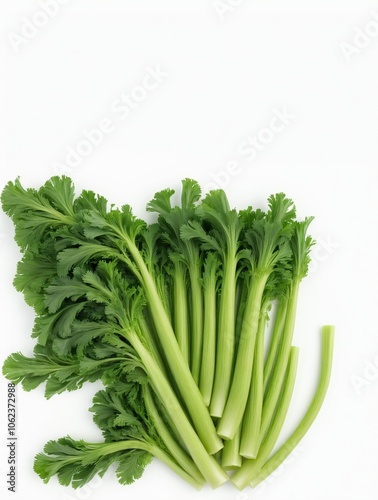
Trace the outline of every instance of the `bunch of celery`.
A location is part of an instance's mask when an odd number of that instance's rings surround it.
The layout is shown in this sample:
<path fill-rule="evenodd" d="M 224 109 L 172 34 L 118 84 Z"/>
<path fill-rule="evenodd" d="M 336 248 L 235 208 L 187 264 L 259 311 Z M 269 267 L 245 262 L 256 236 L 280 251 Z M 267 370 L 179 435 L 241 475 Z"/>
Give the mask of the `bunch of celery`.
<path fill-rule="evenodd" d="M 29 391 L 46 381 L 46 398 L 63 391 L 79 389 L 86 381 L 101 380 L 105 388 L 94 396 L 94 420 L 103 433 L 104 441 L 96 444 L 67 437 L 46 443 L 44 451 L 36 456 L 34 469 L 46 482 L 55 474 L 64 485 L 82 486 L 97 473 L 102 476 L 112 462 L 118 463 L 117 476 L 121 483 L 130 483 L 140 476 L 152 457 L 156 457 L 196 488 L 201 488 L 207 481 L 214 489 L 230 479 L 239 489 L 260 483 L 284 460 L 308 430 L 322 405 L 330 378 L 333 343 L 333 326 L 322 328 L 322 363 L 318 389 L 307 412 L 285 444 L 272 454 L 286 416 L 293 391 L 298 359 L 298 348 L 292 346 L 300 282 L 307 274 L 313 240 L 306 234 L 312 218 L 297 222 L 294 203 L 282 193 L 269 197 L 267 212 L 249 207 L 241 212 L 231 208 L 223 190 L 210 191 L 202 200 L 199 184 L 191 179 L 183 180 L 180 206 L 172 206 L 173 189 L 157 192 L 146 208 L 157 215 L 156 221 L 149 224 L 135 217 L 129 205 L 117 209 L 104 198 L 90 191 L 84 191 L 76 198 L 71 180 L 65 176 L 52 178 L 39 189 L 24 189 L 18 180 L 8 183 L 2 194 L 3 210 L 14 220 L 16 240 L 23 254 L 14 282 L 16 289 L 24 293 L 25 301 L 35 309 L 36 317 L 32 335 L 36 340 L 33 358 L 17 353 L 10 355 L 4 363 L 3 374 Z M 271 334 L 265 342 L 270 311 L 275 310 Z"/>

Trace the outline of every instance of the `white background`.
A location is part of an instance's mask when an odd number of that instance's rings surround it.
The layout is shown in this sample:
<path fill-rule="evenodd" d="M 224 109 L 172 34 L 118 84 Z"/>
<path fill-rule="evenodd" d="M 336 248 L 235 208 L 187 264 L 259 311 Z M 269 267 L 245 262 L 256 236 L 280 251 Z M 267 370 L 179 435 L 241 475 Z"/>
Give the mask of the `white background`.
<path fill-rule="evenodd" d="M 298 380 L 284 435 L 291 431 L 304 412 L 314 390 L 318 373 L 321 324 L 333 323 L 337 326 L 333 379 L 322 411 L 298 450 L 279 472 L 254 491 L 237 492 L 231 485 L 196 492 L 156 461 L 146 469 L 143 478 L 130 487 L 118 485 L 113 471 L 79 492 L 59 486 L 55 479 L 45 486 L 32 469 L 33 457 L 47 441 L 67 434 L 89 440 L 101 439 L 87 411 L 98 384 L 45 401 L 42 387 L 28 394 L 18 388 L 17 495 L 6 491 L 6 380 L 1 381 L 0 408 L 1 498 L 49 500 L 123 498 L 150 500 L 196 499 L 265 500 L 340 500 L 376 500 L 378 493 L 378 376 L 377 287 L 377 263 L 378 3 L 359 0 L 242 0 L 185 0 L 73 0 L 55 4 L 54 15 L 43 14 L 42 1 L 1 0 L 2 35 L 1 90 L 1 187 L 18 175 L 26 187 L 38 187 L 58 171 L 69 173 L 77 187 L 96 190 L 116 204 L 130 203 L 143 218 L 145 205 L 157 190 L 167 187 L 179 188 L 182 177 L 196 178 L 205 189 L 215 185 L 226 189 L 231 205 L 242 208 L 250 204 L 263 207 L 268 195 L 282 190 L 296 202 L 299 217 L 316 216 L 310 232 L 317 240 L 311 270 L 301 289 L 295 341 L 301 348 Z M 33 313 L 12 286 L 18 254 L 10 220 L 1 213 L 1 361 L 14 350 L 31 355 Z M 95 130 L 104 119 L 109 128 L 97 145 L 85 150 L 83 131 Z M 70 169 L 63 166 L 69 148 L 78 148 L 90 153 Z M 149 70 L 158 68 L 163 74 L 153 90 L 140 88 Z M 287 115 L 278 130 L 268 130 L 278 112 Z M 245 142 L 257 137 L 259 150 L 245 152 Z M 131 95 L 131 108 L 119 110 L 121 96 Z"/>

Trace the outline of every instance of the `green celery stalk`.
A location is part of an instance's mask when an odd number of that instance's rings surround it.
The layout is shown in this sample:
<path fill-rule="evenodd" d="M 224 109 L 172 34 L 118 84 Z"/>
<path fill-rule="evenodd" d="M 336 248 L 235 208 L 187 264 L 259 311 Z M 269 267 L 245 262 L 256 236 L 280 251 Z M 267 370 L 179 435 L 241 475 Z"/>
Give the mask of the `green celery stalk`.
<path fill-rule="evenodd" d="M 279 300 L 276 313 L 274 320 L 274 324 L 265 362 L 264 367 L 264 392 L 266 391 L 268 386 L 271 375 L 273 370 L 280 344 L 285 321 L 287 305 L 287 298 L 282 296 Z"/>
<path fill-rule="evenodd" d="M 226 403 L 231 380 L 232 368 L 234 360 L 235 324 L 236 275 L 238 259 L 230 256 L 224 264 L 223 279 L 220 292 L 219 313 L 215 373 L 214 385 L 210 407 L 210 414 L 214 417 L 221 417 Z"/>
<path fill-rule="evenodd" d="M 204 293 L 204 332 L 202 358 L 200 378 L 200 383 L 199 387 L 204 399 L 206 406 L 210 405 L 212 391 L 214 379 L 216 351 L 217 308 L 217 271 L 219 264 L 219 260 L 215 253 L 208 253 L 204 267 L 203 283 Z"/>
<path fill-rule="evenodd" d="M 143 258 L 135 244 L 125 234 L 124 236 L 130 252 L 140 272 L 142 285 L 144 289 L 159 338 L 161 342 L 169 367 L 188 410 L 198 434 L 210 455 L 220 450 L 223 446 L 221 439 L 217 436 L 215 428 L 198 387 L 195 382 L 188 366 L 185 361 L 178 344 L 170 321 L 166 311 L 157 291 L 154 281 L 145 264 Z"/>
<path fill-rule="evenodd" d="M 146 442 L 139 440 L 130 440 L 111 442 L 92 443 L 80 441 L 81 447 L 85 443 L 86 449 L 69 456 L 68 451 L 64 460 L 55 458 L 41 453 L 36 456 L 34 466 L 35 472 L 43 479 L 45 483 L 50 479 L 52 475 L 57 474 L 62 467 L 68 468 L 67 478 L 72 469 L 80 463 L 84 466 L 91 464 L 95 467 L 95 462 L 102 457 L 128 450 L 144 450 L 157 458 L 188 483 L 198 490 L 202 488 L 204 482 L 198 481 L 181 468 L 172 457 L 158 446 L 151 442 Z M 46 471 L 46 460 L 55 463 L 53 468 L 50 463 L 50 469 L 48 473 Z"/>
<path fill-rule="evenodd" d="M 252 377 L 249 396 L 243 420 L 242 433 L 240 449 L 240 453 L 243 457 L 250 458 L 256 458 L 259 448 L 259 435 L 263 401 L 263 379 L 264 357 L 264 335 L 268 318 L 269 320 L 268 312 L 271 306 L 271 300 L 265 300 L 262 306 L 257 334 L 253 364 Z"/>
<path fill-rule="evenodd" d="M 292 281 L 289 287 L 289 291 L 285 323 L 281 341 L 274 368 L 266 390 L 264 401 L 260 434 L 260 442 L 264 439 L 265 435 L 269 428 L 278 399 L 282 385 L 288 359 L 294 331 L 298 299 L 299 287 L 302 280 L 307 274 L 308 270 L 310 248 L 314 243 L 311 237 L 305 235 L 313 218 L 308 216 L 303 222 L 294 221 L 294 232 L 290 241 L 290 245 L 292 252 L 292 268 L 293 276 Z"/>
<path fill-rule="evenodd" d="M 236 283 L 237 277 L 236 272 L 239 259 L 239 236 L 242 228 L 242 224 L 237 210 L 231 210 L 226 194 L 223 190 L 218 189 L 208 192 L 201 204 L 196 207 L 196 214 L 202 223 L 197 220 L 190 220 L 181 227 L 180 235 L 182 240 L 190 243 L 191 240 L 200 240 L 202 250 L 213 250 L 220 256 L 222 263 L 222 284 L 220 288 L 219 313 L 218 319 L 215 375 L 210 407 L 210 414 L 214 417 L 221 417 L 228 396 L 234 359 L 236 290 Z"/>
<path fill-rule="evenodd" d="M 233 439 L 225 441 L 224 449 L 223 447 L 222 451 L 221 463 L 223 470 L 234 470 L 240 468 L 242 464 L 242 458 L 239 452 L 241 435 L 241 427 L 239 427 Z"/>
<path fill-rule="evenodd" d="M 187 291 L 186 266 L 180 261 L 174 261 L 174 270 L 172 274 L 173 282 L 173 305 L 174 331 L 176 335 L 177 341 L 183 356 L 189 366 L 190 362 L 189 337 L 189 317 Z"/>
<path fill-rule="evenodd" d="M 199 484 L 205 485 L 205 481 L 202 474 L 199 471 L 197 467 L 192 460 L 175 439 L 160 415 L 152 396 L 151 391 L 146 384 L 143 388 L 143 392 L 144 400 L 148 413 L 151 417 L 158 433 L 171 454 L 183 470 L 188 474 Z"/>
<path fill-rule="evenodd" d="M 150 379 L 152 387 L 164 406 L 168 414 L 173 421 L 188 452 L 198 468 L 207 481 L 213 488 L 217 488 L 227 481 L 228 477 L 213 457 L 207 452 L 203 442 L 194 430 L 176 396 L 170 384 L 163 374 L 154 358 L 144 345 L 140 338 L 139 334 L 128 328 L 125 335 L 139 355 Z M 198 413 L 204 405 L 202 400 L 198 407 Z"/>
<path fill-rule="evenodd" d="M 275 364 L 267 389 L 264 400 L 262 412 L 260 434 L 258 439 L 260 444 L 268 431 L 277 403 L 281 390 L 288 361 L 294 330 L 300 281 L 299 279 L 295 279 L 292 283 L 288 301 L 287 310 L 284 329 Z"/>
<path fill-rule="evenodd" d="M 323 404 L 329 385 L 332 367 L 333 350 L 334 342 L 334 331 L 335 329 L 333 325 L 326 325 L 322 327 L 322 355 L 321 368 L 318 386 L 313 399 L 306 413 L 297 427 L 285 443 L 281 447 L 264 465 L 257 476 L 251 481 L 250 486 L 255 487 L 260 483 L 269 475 L 276 470 L 289 455 L 299 443 L 308 431 L 318 414 Z"/>
<path fill-rule="evenodd" d="M 162 238 L 173 252 L 175 260 L 179 259 L 187 267 L 189 278 L 189 303 L 187 307 L 190 319 L 189 354 L 190 368 L 195 382 L 198 386 L 201 363 L 203 335 L 203 303 L 201 277 L 202 269 L 202 252 L 198 242 L 182 240 L 180 235 L 181 227 L 191 221 L 199 221 L 194 211 L 201 195 L 200 185 L 195 181 L 187 178 L 182 181 L 181 206 L 172 207 L 171 198 L 175 190 L 168 189 L 155 193 L 154 199 L 147 204 L 147 211 L 159 213 L 158 224 Z M 175 325 L 182 329 L 189 326 L 185 325 Z M 185 317 L 177 318 L 177 321 L 185 321 Z"/>
<path fill-rule="evenodd" d="M 244 234 L 246 249 L 249 254 L 251 281 L 243 322 L 231 387 L 222 417 L 217 428 L 218 434 L 225 439 L 232 439 L 243 417 L 249 393 L 252 371 L 251 359 L 253 359 L 255 342 L 258 326 L 263 294 L 269 278 L 276 275 L 282 280 L 292 252 L 289 243 L 292 234 L 293 220 L 295 213 L 293 202 L 282 193 L 269 197 L 269 204 L 270 210 L 265 214 L 258 212 L 245 211 L 243 217 L 247 227 L 251 226 Z"/>
<path fill-rule="evenodd" d="M 231 388 L 222 417 L 217 427 L 218 435 L 225 439 L 232 439 L 241 423 L 248 398 L 252 373 L 253 359 L 256 336 L 259 322 L 261 303 L 267 278 L 266 274 L 261 276 L 257 276 L 252 281 L 246 305 L 238 348 Z"/>
<path fill-rule="evenodd" d="M 257 475 L 269 456 L 278 438 L 287 414 L 292 396 L 296 377 L 298 362 L 299 348 L 292 346 L 290 354 L 286 378 L 282 395 L 272 425 L 266 438 L 260 447 L 257 457 L 254 459 L 248 459 L 244 461 L 242 467 L 236 472 L 232 478 L 233 484 L 240 490 L 244 489 L 253 479 Z"/>
<path fill-rule="evenodd" d="M 190 312 L 191 326 L 190 360 L 191 372 L 196 385 L 200 384 L 199 383 L 203 344 L 203 291 L 201 283 L 201 266 L 199 256 L 189 267 L 191 306 Z"/>

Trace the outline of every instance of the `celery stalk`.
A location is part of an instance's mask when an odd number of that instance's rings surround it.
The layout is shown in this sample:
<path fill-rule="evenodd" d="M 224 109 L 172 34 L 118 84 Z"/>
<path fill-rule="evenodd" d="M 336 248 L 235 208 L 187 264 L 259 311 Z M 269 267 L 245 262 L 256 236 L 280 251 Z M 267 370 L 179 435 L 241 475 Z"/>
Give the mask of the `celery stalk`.
<path fill-rule="evenodd" d="M 308 431 L 318 414 L 324 401 L 328 388 L 331 374 L 334 342 L 334 326 L 330 325 L 326 325 L 322 327 L 322 353 L 321 370 L 317 389 L 309 408 L 301 421 L 295 430 L 288 439 L 282 446 L 264 465 L 257 476 L 250 483 L 253 488 L 264 480 L 269 475 L 277 469 L 280 465 L 289 455 L 299 443 Z"/>
<path fill-rule="evenodd" d="M 258 473 L 268 458 L 278 438 L 287 414 L 292 396 L 297 370 L 299 350 L 297 347 L 291 347 L 290 354 L 286 378 L 282 395 L 271 427 L 268 436 L 261 445 L 258 454 L 256 458 L 245 460 L 241 468 L 235 474 L 232 478 L 232 482 L 241 490 L 248 485 Z"/>

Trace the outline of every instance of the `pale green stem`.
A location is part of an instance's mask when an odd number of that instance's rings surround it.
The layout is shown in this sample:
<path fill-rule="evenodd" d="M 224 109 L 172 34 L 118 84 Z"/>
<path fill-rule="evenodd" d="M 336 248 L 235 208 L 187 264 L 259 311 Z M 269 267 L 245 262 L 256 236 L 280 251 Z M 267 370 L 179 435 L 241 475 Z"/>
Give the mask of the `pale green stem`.
<path fill-rule="evenodd" d="M 219 487 L 228 480 L 228 476 L 224 472 L 212 456 L 208 454 L 201 440 L 191 425 L 170 384 L 161 371 L 153 356 L 145 347 L 137 334 L 132 331 L 124 332 L 140 357 L 151 382 L 152 387 L 162 403 L 169 416 L 174 422 L 184 444 L 196 465 L 205 478 L 213 488 Z"/>
<path fill-rule="evenodd" d="M 293 346 L 291 349 L 285 383 L 283 391 L 272 425 L 266 438 L 261 445 L 256 459 L 249 459 L 245 460 L 241 468 L 233 476 L 232 481 L 239 490 L 245 488 L 258 473 L 268 458 L 278 438 L 287 414 L 292 396 L 295 382 L 298 362 L 299 349 Z"/>
<path fill-rule="evenodd" d="M 214 379 L 215 369 L 216 345 L 216 337 L 217 319 L 216 317 L 217 309 L 216 305 L 217 301 L 217 283 L 216 272 L 218 263 L 217 259 L 209 256 L 205 265 L 204 278 L 204 326 L 203 347 L 201 368 L 200 381 L 199 387 L 204 399 L 206 406 L 210 405 Z"/>
<path fill-rule="evenodd" d="M 252 372 L 255 343 L 258 327 L 262 297 L 267 277 L 268 276 L 264 275 L 252 279 L 251 287 L 247 301 L 238 348 L 231 388 L 223 414 L 217 428 L 218 435 L 225 439 L 232 439 L 236 433 L 237 429 L 241 424 L 249 394 Z"/>
<path fill-rule="evenodd" d="M 191 476 L 200 484 L 204 485 L 205 481 L 202 475 L 193 461 L 172 436 L 170 431 L 158 412 L 150 390 L 147 384 L 143 388 L 144 401 L 148 412 L 160 437 L 171 454 L 184 471 L 185 471 Z"/>
<path fill-rule="evenodd" d="M 173 307 L 174 329 L 179 347 L 185 360 L 189 366 L 190 351 L 189 348 L 189 321 L 188 304 L 187 291 L 186 270 L 186 266 L 181 262 L 174 262 L 173 289 Z"/>
<path fill-rule="evenodd" d="M 128 244 L 130 251 L 142 277 L 142 284 L 147 297 L 151 313 L 162 348 L 165 354 L 166 360 L 181 396 L 184 401 L 199 436 L 208 452 L 212 454 L 223 447 L 222 441 L 217 434 L 213 423 L 200 392 L 187 365 L 177 342 L 173 328 L 163 304 L 160 298 L 153 279 L 144 263 L 143 258 L 136 246 L 129 239 Z"/>
<path fill-rule="evenodd" d="M 287 305 L 287 299 L 284 297 L 279 300 L 275 317 L 273 329 L 269 345 L 264 367 L 264 392 L 266 392 L 269 381 L 273 370 L 282 336 L 285 321 Z"/>
<path fill-rule="evenodd" d="M 242 464 L 242 458 L 239 452 L 241 435 L 241 427 L 239 427 L 233 439 L 225 441 L 225 445 L 222 451 L 221 465 L 224 470 L 233 470 L 239 468 Z"/>
<path fill-rule="evenodd" d="M 329 385 L 332 367 L 334 336 L 334 326 L 330 325 L 322 326 L 322 356 L 320 377 L 317 389 L 315 395 L 309 408 L 298 426 L 285 443 L 266 463 L 262 468 L 256 478 L 251 482 L 251 486 L 255 487 L 269 475 L 276 470 L 289 455 L 299 443 L 308 431 L 318 414 L 324 401 Z"/>
<path fill-rule="evenodd" d="M 198 386 L 200 374 L 202 355 L 203 329 L 203 292 L 201 283 L 201 279 L 199 267 L 199 262 L 196 261 L 189 269 L 191 300 L 191 330 L 190 363 L 191 371 L 195 384 Z"/>
<path fill-rule="evenodd" d="M 158 446 L 147 442 L 136 440 L 127 440 L 108 443 L 96 443 L 88 444 L 88 448 L 92 448 L 92 450 L 87 452 L 82 459 L 84 463 L 93 463 L 98 456 L 108 455 L 122 451 L 137 449 L 145 451 L 157 458 L 188 483 L 198 490 L 202 489 L 203 483 L 198 481 L 181 468 L 169 455 Z M 65 460 L 74 463 L 80 460 L 80 456 L 76 455 Z M 57 463 L 58 467 L 55 473 L 56 473 L 61 465 L 58 461 Z M 91 458 L 92 454 L 94 458 Z"/>
<path fill-rule="evenodd" d="M 298 279 L 293 281 L 288 303 L 284 329 L 275 364 L 264 399 L 261 424 L 260 435 L 259 439 L 261 443 L 267 432 L 273 416 L 281 390 L 285 374 L 294 332 L 300 280 Z"/>
<path fill-rule="evenodd" d="M 264 357 L 264 337 L 266 326 L 268 319 L 268 311 L 271 305 L 271 301 L 265 301 L 261 308 L 261 312 L 256 340 L 251 383 L 249 396 L 243 420 L 242 433 L 240 449 L 240 453 L 243 457 L 250 458 L 256 458 L 259 448 L 259 436 L 261 420 L 263 400 L 263 379 Z"/>
<path fill-rule="evenodd" d="M 225 259 L 223 273 L 223 278 L 220 292 L 219 313 L 216 354 L 216 363 L 214 384 L 210 408 L 210 414 L 214 417 L 221 417 L 223 413 L 229 392 L 231 381 L 232 370 L 234 361 L 235 328 L 236 271 L 238 259 L 234 256 Z"/>

